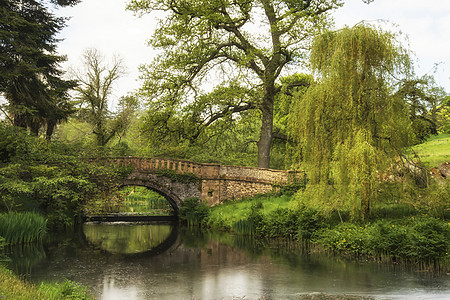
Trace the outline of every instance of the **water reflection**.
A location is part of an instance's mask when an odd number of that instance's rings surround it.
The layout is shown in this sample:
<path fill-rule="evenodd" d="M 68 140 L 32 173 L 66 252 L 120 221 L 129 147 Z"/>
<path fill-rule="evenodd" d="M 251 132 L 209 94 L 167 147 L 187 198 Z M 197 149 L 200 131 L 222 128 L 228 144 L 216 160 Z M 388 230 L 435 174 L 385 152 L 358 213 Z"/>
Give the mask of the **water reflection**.
<path fill-rule="evenodd" d="M 121 228 L 131 225 L 108 225 L 101 227 L 84 227 L 84 233 L 90 244 L 66 243 L 65 247 L 51 248 L 47 255 L 31 272 L 31 278 L 36 281 L 66 278 L 80 282 L 90 287 L 97 299 L 111 300 L 116 299 L 243 299 L 303 299 L 320 292 L 328 295 L 326 299 L 338 298 L 338 295 L 362 296 L 386 299 L 445 299 L 450 297 L 450 284 L 447 275 L 442 275 L 421 273 L 394 267 L 387 267 L 370 263 L 356 263 L 325 255 L 304 253 L 292 245 L 274 245 L 268 247 L 255 239 L 234 236 L 224 233 L 211 233 L 192 230 L 184 228 L 179 230 L 163 227 L 159 229 L 148 227 Z M 157 255 L 147 250 L 157 243 L 147 242 L 149 234 L 163 242 L 167 247 Z M 112 230 L 118 231 L 110 235 L 121 238 L 110 240 L 104 237 Z M 129 239 L 124 238 L 138 228 L 142 231 Z M 145 251 L 135 256 L 136 250 Z M 176 238 L 162 238 L 166 235 Z"/>
<path fill-rule="evenodd" d="M 102 223 L 98 224 L 92 223 L 87 223 L 83 225 L 83 231 L 88 243 L 98 248 L 111 253 L 122 254 L 134 254 L 153 251 L 156 249 L 160 249 L 159 253 L 167 249 L 161 249 L 162 246 L 170 247 L 171 242 L 176 238 L 175 226 L 170 224 L 135 224 L 113 223 Z M 170 244 L 166 245 L 167 241 Z"/>

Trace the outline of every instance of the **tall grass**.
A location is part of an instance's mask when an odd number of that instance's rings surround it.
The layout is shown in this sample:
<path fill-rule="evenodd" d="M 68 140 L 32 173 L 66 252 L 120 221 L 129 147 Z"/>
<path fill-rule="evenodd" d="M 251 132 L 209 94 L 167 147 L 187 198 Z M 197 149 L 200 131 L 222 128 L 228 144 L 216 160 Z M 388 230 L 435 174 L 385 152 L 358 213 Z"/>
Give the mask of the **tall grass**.
<path fill-rule="evenodd" d="M 4 238 L 4 243 L 11 245 L 31 243 L 44 240 L 43 239 L 47 233 L 47 220 L 42 216 L 33 212 L 24 212 L 20 213 L 16 212 L 10 212 L 8 213 L 0 214 L 0 236 Z"/>

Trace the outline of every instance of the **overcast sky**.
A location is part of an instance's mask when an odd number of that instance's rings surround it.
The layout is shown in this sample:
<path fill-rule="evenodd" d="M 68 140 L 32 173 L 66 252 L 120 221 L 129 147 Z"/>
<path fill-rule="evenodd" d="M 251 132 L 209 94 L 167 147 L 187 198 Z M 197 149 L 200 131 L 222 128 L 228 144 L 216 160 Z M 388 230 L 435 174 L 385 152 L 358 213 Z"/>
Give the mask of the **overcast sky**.
<path fill-rule="evenodd" d="M 59 43 L 58 53 L 67 56 L 69 61 L 63 67 L 78 65 L 83 50 L 87 48 L 96 48 L 110 58 L 115 54 L 120 55 L 124 60 L 128 73 L 118 83 L 115 93 L 115 99 L 139 87 L 138 76 L 138 66 L 150 62 L 156 53 L 147 44 L 147 40 L 151 35 L 155 25 L 154 15 L 148 15 L 138 18 L 132 12 L 124 10 L 128 1 L 122 0 L 84 0 L 74 7 L 59 9 L 56 14 L 71 18 L 59 36 L 65 40 Z M 397 24 L 399 29 L 409 37 L 410 49 L 415 53 L 417 61 L 416 65 L 417 75 L 421 76 L 432 71 L 434 64 L 440 63 L 436 78 L 438 83 L 450 93 L 450 1 L 434 0 L 376 0 L 368 6 L 360 0 L 346 0 L 344 7 L 339 9 L 334 14 L 337 29 L 346 25 L 351 26 L 363 20 L 386 20 Z"/>

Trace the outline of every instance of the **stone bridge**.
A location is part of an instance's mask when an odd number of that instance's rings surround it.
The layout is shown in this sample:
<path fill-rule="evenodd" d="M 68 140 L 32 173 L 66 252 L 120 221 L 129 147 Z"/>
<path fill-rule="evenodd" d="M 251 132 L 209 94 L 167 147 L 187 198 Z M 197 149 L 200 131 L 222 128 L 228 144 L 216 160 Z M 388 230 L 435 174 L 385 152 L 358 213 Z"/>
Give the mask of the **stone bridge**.
<path fill-rule="evenodd" d="M 130 166 L 134 169 L 122 185 L 130 185 L 145 186 L 165 196 L 176 212 L 185 199 L 196 197 L 210 206 L 221 203 L 226 200 L 232 200 L 270 192 L 282 186 L 298 182 L 304 179 L 304 172 L 288 171 L 248 167 L 230 166 L 215 164 L 196 163 L 190 161 L 171 159 L 130 157 L 108 158 L 108 162 L 126 166 Z"/>

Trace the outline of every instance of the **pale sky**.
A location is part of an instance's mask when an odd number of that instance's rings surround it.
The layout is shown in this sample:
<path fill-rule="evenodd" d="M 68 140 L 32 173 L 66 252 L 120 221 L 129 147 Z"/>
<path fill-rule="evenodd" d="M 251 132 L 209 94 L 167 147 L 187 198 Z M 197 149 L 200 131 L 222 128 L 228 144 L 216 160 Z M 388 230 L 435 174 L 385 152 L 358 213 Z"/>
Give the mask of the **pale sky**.
<path fill-rule="evenodd" d="M 68 61 L 63 67 L 78 66 L 83 49 L 90 48 L 95 48 L 104 53 L 107 58 L 111 59 L 114 54 L 122 56 L 128 73 L 117 84 L 114 98 L 118 98 L 138 88 L 140 84 L 138 80 L 139 74 L 138 65 L 150 63 L 156 52 L 148 46 L 146 41 L 150 38 L 155 26 L 155 15 L 134 16 L 132 12 L 124 10 L 128 1 L 122 0 L 84 0 L 76 6 L 57 10 L 58 15 L 72 18 L 67 22 L 67 26 L 59 36 L 65 40 L 59 43 L 58 51 L 60 55 L 67 55 Z M 398 29 L 409 37 L 410 50 L 414 52 L 417 60 L 416 67 L 417 75 L 421 76 L 432 71 L 434 64 L 440 63 L 436 77 L 437 83 L 450 91 L 450 1 L 434 0 L 421 1 L 417 0 L 376 0 L 368 5 L 359 0 L 346 0 L 344 6 L 333 13 L 337 29 L 345 25 L 352 26 L 364 20 L 385 20 L 398 24 Z"/>

